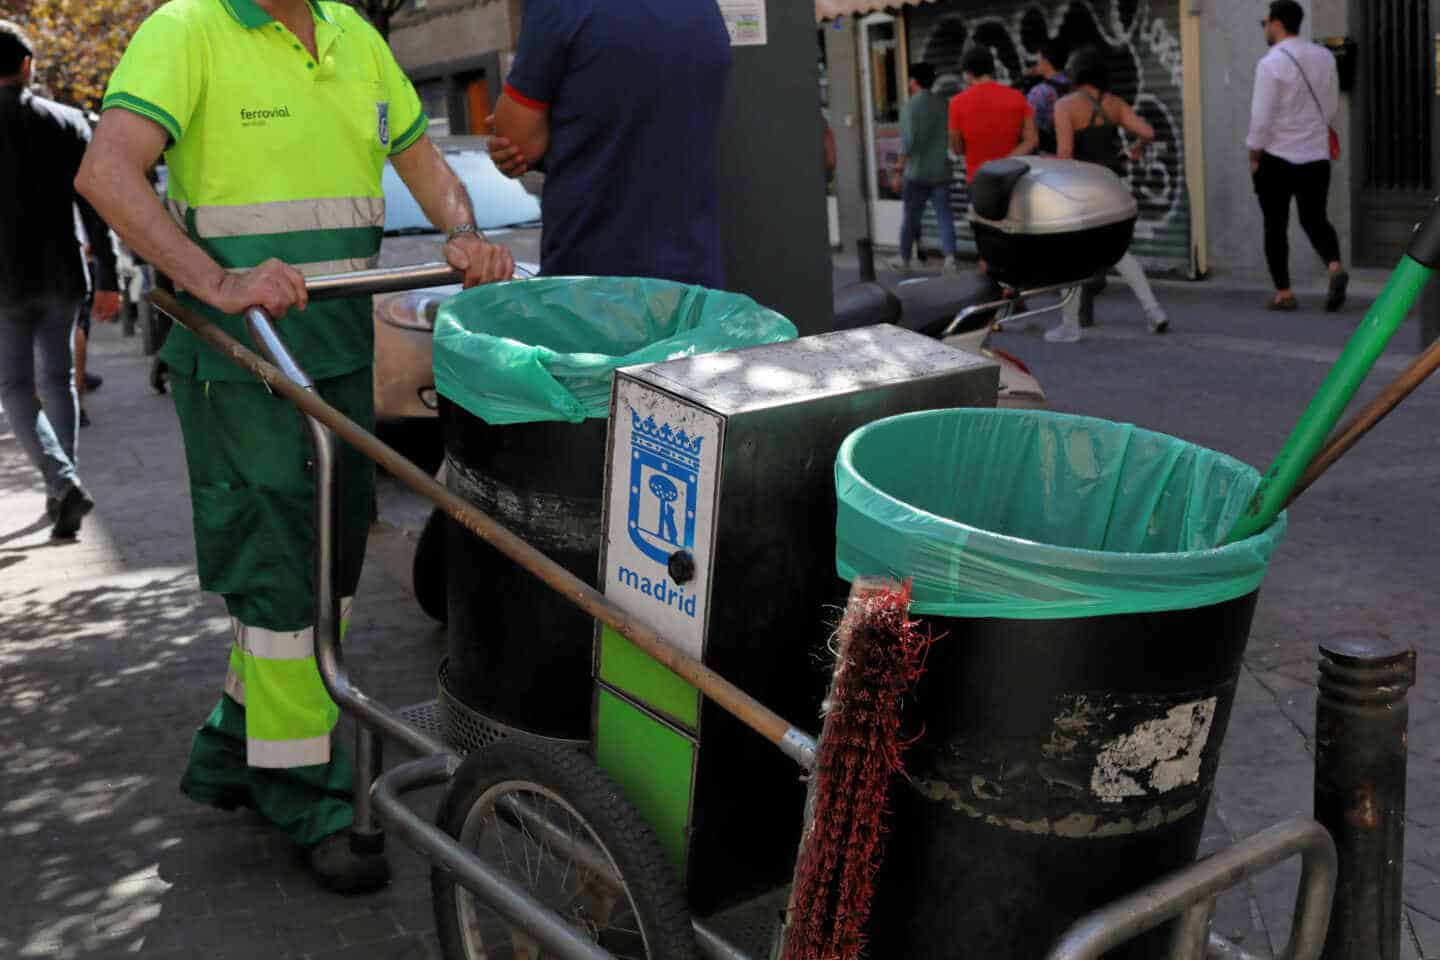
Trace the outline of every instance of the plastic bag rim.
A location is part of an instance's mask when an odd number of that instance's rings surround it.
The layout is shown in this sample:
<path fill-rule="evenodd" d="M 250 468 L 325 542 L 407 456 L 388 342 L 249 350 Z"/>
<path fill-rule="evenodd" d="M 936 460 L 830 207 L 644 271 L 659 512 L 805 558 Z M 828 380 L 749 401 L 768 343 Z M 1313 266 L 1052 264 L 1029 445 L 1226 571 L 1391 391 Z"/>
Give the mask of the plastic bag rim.
<path fill-rule="evenodd" d="M 1028 549 L 1038 549 L 1091 558 L 1107 558 L 1110 562 L 1131 560 L 1151 562 L 1184 558 L 1226 558 L 1251 551 L 1261 539 L 1271 541 L 1271 551 L 1288 526 L 1288 512 L 1282 511 L 1270 525 L 1245 540 L 1200 550 L 1155 552 L 1109 551 L 1051 544 L 990 530 L 945 517 L 909 503 L 880 488 L 860 473 L 853 463 L 854 450 L 871 432 L 888 424 L 909 420 L 975 417 L 1039 417 L 1113 427 L 1129 427 L 1137 432 L 1203 450 L 1253 476 L 1258 483 L 1260 475 L 1256 468 L 1234 457 L 1167 434 L 1120 421 L 1044 410 L 961 407 L 910 412 L 877 420 L 856 429 L 843 441 L 835 464 L 845 480 L 855 483 L 880 500 L 968 537 L 977 535 Z"/>

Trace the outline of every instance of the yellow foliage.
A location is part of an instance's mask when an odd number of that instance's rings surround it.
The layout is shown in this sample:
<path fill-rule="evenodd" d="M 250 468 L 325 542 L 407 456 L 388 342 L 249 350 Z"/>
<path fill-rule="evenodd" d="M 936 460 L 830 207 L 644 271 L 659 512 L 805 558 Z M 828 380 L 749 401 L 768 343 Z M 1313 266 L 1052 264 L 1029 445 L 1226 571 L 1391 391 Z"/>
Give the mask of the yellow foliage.
<path fill-rule="evenodd" d="M 98 110 L 110 75 L 134 33 L 149 13 L 162 4 L 162 0 L 31 0 L 26 10 L 12 17 L 28 34 L 36 49 L 36 81 L 52 99 L 88 110 Z"/>

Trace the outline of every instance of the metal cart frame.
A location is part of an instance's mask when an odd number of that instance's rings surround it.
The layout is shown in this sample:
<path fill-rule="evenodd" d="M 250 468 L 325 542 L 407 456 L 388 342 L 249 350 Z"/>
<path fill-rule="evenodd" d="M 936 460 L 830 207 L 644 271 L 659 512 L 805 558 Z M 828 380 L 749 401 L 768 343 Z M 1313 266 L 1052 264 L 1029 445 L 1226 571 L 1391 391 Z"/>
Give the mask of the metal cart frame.
<path fill-rule="evenodd" d="M 317 404 L 314 383 L 292 356 L 263 307 L 247 310 L 244 324 L 268 365 L 216 328 L 188 315 L 163 293 L 154 294 L 155 304 L 295 404 L 304 415 L 312 442 L 315 485 L 315 655 L 321 679 L 336 704 L 357 722 L 353 836 L 360 849 L 382 849 L 386 830 L 452 876 L 495 913 L 563 960 L 605 960 L 611 956 L 556 914 L 404 803 L 405 794 L 451 781 L 463 758 L 453 749 L 399 712 L 363 693 L 350 678 L 343 660 L 336 576 L 339 557 L 338 436 L 306 408 L 306 396 L 284 387 L 298 388 Z M 1293 937 L 1283 960 L 1315 960 L 1323 943 L 1335 881 L 1335 851 L 1329 835 L 1311 820 L 1284 823 L 1178 872 L 1077 923 L 1050 954 L 1051 960 L 1087 960 L 1160 924 L 1181 916 L 1173 960 L 1251 960 L 1209 935 L 1209 918 L 1215 897 L 1244 878 L 1300 852 L 1306 857 Z M 562 593 L 563 597 L 625 634 L 686 680 L 693 662 L 546 557 L 403 461 L 413 472 L 401 479 L 434 501 L 459 522 Z M 306 284 L 312 298 L 356 296 L 456 283 L 459 277 L 445 264 L 310 278 Z M 815 767 L 816 741 L 725 682 L 712 680 L 706 694 L 770 740 L 807 772 Z M 697 920 L 694 925 L 700 952 L 711 960 L 751 960 Z M 383 743 L 388 737 L 416 757 L 383 772 Z"/>

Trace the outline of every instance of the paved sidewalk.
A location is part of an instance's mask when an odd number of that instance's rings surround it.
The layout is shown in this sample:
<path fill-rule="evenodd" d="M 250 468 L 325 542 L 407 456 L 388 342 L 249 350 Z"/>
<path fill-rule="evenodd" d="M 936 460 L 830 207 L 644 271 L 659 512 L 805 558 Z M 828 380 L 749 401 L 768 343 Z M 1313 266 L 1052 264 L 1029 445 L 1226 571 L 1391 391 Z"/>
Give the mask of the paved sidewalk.
<path fill-rule="evenodd" d="M 105 385 L 87 404 L 96 425 L 81 433 L 81 472 L 99 505 L 74 545 L 50 545 L 37 478 L 0 417 L 0 850 L 0 957 L 111 957 L 321 960 L 436 957 L 426 867 L 406 850 L 391 851 L 396 880 L 384 894 L 353 900 L 320 891 L 299 866 L 290 843 L 248 813 L 224 813 L 192 805 L 176 789 L 192 731 L 219 696 L 229 636 L 222 603 L 198 592 L 190 532 L 190 512 L 176 421 L 169 400 L 155 395 L 146 382 L 148 364 L 113 326 L 96 327 L 91 367 L 105 375 Z M 380 527 L 362 585 L 346 654 L 361 683 L 387 702 L 403 704 L 433 697 L 430 668 L 443 650 L 443 633 L 422 615 L 408 591 L 408 555 L 404 536 Z"/>

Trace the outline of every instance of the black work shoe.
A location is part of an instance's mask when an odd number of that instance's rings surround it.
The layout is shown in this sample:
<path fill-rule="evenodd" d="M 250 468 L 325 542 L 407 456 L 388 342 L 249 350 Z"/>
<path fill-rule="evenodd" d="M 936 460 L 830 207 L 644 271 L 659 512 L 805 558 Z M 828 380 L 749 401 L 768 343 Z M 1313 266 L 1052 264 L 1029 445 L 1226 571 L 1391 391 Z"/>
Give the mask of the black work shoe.
<path fill-rule="evenodd" d="M 343 894 L 363 894 L 377 891 L 388 884 L 390 877 L 389 867 L 383 852 L 357 852 L 352 842 L 353 834 L 348 828 L 329 835 L 305 851 L 306 865 L 318 882 L 329 890 Z"/>
<path fill-rule="evenodd" d="M 103 376 L 93 373 L 87 372 L 84 378 L 86 392 L 93 392 L 100 389 L 104 381 Z"/>
<path fill-rule="evenodd" d="M 91 426 L 91 420 L 86 410 L 82 407 L 79 412 L 79 426 L 83 428 L 87 428 Z"/>
<path fill-rule="evenodd" d="M 1347 297 L 1349 274 L 1343 269 L 1330 274 L 1325 308 L 1326 312 L 1336 312 L 1343 307 Z"/>
<path fill-rule="evenodd" d="M 52 530 L 52 538 L 62 540 L 73 539 L 80 529 L 83 518 L 94 508 L 94 502 L 78 484 L 71 487 L 59 500 L 56 510 L 56 516 Z"/>
<path fill-rule="evenodd" d="M 58 519 L 59 511 L 60 498 L 48 496 L 46 498 L 45 514 L 47 518 L 52 524 Z"/>

